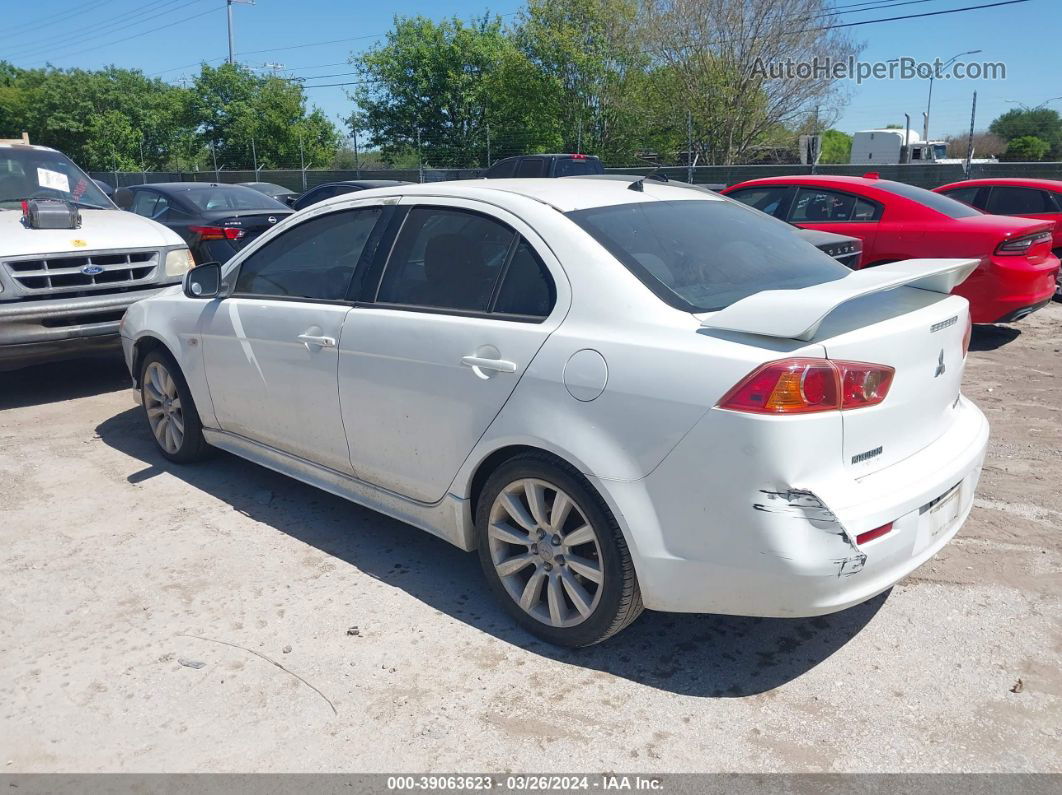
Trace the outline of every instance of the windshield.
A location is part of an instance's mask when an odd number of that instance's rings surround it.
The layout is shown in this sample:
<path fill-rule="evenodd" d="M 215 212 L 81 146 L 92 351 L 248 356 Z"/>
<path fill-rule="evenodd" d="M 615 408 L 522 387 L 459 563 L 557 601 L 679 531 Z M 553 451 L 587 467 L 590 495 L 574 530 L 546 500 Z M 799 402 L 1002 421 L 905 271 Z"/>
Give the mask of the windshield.
<path fill-rule="evenodd" d="M 243 186 L 230 185 L 207 188 L 190 188 L 183 191 L 184 199 L 202 211 L 225 210 L 289 210 L 287 206 L 259 191 Z"/>
<path fill-rule="evenodd" d="M 886 180 L 878 180 L 873 186 L 914 201 L 926 206 L 951 218 L 961 218 L 982 215 L 980 211 L 949 197 L 921 188 L 912 185 Z"/>
<path fill-rule="evenodd" d="M 60 152 L 23 147 L 2 146 L 0 150 L 0 207 L 8 209 L 19 209 L 23 200 L 36 198 L 55 199 L 73 202 L 81 207 L 107 209 L 114 209 L 114 205 L 91 179 L 68 158 Z"/>
<path fill-rule="evenodd" d="M 797 235 L 793 228 L 728 200 L 684 200 L 639 202 L 567 212 L 567 216 L 597 240 L 661 299 L 677 308 L 692 312 L 716 311 L 760 291 L 772 289 L 797 289 L 842 278 L 851 271 Z"/>

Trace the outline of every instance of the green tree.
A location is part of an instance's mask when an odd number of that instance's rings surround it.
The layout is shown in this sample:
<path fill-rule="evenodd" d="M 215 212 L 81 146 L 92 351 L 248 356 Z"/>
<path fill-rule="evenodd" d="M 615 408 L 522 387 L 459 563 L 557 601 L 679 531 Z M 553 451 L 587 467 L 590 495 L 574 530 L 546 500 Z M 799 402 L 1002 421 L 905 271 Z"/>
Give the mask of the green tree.
<path fill-rule="evenodd" d="M 534 111 L 541 106 L 540 91 L 543 80 L 504 34 L 499 17 L 485 17 L 466 24 L 457 18 L 436 23 L 423 17 L 397 18 L 386 42 L 353 60 L 365 81 L 351 95 L 361 109 L 347 120 L 353 132 L 368 131 L 368 145 L 378 148 L 388 162 L 421 158 L 434 166 L 482 166 L 514 147 L 534 149 L 549 139 Z"/>
<path fill-rule="evenodd" d="M 989 126 L 989 131 L 1010 142 L 1015 139 L 1032 136 L 1047 143 L 1050 153 L 1056 157 L 1062 157 L 1062 117 L 1057 111 L 1047 108 L 1037 108 L 1035 109 L 1014 109 L 996 118 Z"/>
<path fill-rule="evenodd" d="M 834 129 L 828 129 L 822 133 L 821 150 L 819 162 L 835 164 L 847 164 L 850 160 L 852 137 L 844 132 Z"/>
<path fill-rule="evenodd" d="M 1046 158 L 1051 149 L 1050 145 L 1041 138 L 1029 135 L 1012 138 L 1008 143 L 1004 157 L 1005 160 L 1016 161 L 1038 161 Z"/>
<path fill-rule="evenodd" d="M 303 158 L 308 165 L 325 166 L 331 162 L 340 145 L 338 130 L 319 109 L 307 112 L 304 92 L 297 83 L 273 76 L 260 76 L 241 66 L 225 64 L 215 68 L 204 64 L 191 89 L 191 96 L 185 124 L 195 130 L 203 147 L 213 147 L 218 164 L 230 169 L 252 168 L 256 160 L 260 168 L 298 167 L 300 163 L 300 138 Z"/>

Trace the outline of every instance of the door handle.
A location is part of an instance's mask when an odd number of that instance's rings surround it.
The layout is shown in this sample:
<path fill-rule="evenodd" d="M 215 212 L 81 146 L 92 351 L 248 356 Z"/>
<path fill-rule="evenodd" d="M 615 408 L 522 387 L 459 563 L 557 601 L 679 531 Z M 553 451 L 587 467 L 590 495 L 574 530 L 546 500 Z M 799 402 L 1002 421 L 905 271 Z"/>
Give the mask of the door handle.
<path fill-rule="evenodd" d="M 498 359 L 473 356 L 463 356 L 460 362 L 464 365 L 482 370 L 489 370 L 507 373 L 515 373 L 517 368 L 516 363 L 510 361 Z"/>
<path fill-rule="evenodd" d="M 308 346 L 314 345 L 324 348 L 335 348 L 337 344 L 335 337 L 322 336 L 318 336 L 307 334 L 301 334 L 297 336 L 297 340 Z"/>

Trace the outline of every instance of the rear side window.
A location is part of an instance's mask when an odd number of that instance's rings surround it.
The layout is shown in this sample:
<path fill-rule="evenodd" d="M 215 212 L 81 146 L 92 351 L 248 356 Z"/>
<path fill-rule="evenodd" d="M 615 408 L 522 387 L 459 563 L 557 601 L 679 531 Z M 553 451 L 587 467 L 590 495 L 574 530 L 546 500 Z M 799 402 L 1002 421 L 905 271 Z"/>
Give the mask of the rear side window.
<path fill-rule="evenodd" d="M 517 158 L 509 158 L 498 162 L 491 167 L 483 176 L 487 178 L 504 178 L 513 177 L 517 162 Z"/>
<path fill-rule="evenodd" d="M 549 314 L 555 301 L 555 290 L 553 282 L 544 264 L 527 242 L 521 239 L 506 269 L 493 312 L 537 318 L 544 318 Z"/>
<path fill-rule="evenodd" d="M 775 187 L 749 188 L 727 194 L 732 198 L 736 199 L 756 209 L 771 215 L 777 214 L 788 192 L 788 187 L 784 186 L 773 186 Z"/>
<path fill-rule="evenodd" d="M 977 206 L 975 203 L 980 188 L 976 186 L 972 187 L 959 188 L 944 192 L 944 195 L 971 206 Z"/>
<path fill-rule="evenodd" d="M 908 184 L 887 180 L 878 180 L 873 184 L 877 188 L 921 204 L 952 218 L 974 217 L 980 215 L 979 211 L 950 197 Z"/>
<path fill-rule="evenodd" d="M 234 291 L 240 294 L 324 300 L 341 300 L 345 298 L 355 269 L 382 211 L 378 206 L 331 213 L 298 224 L 262 246 L 241 264 Z"/>
<path fill-rule="evenodd" d="M 444 207 L 416 207 L 411 209 L 403 224 L 386 267 L 377 296 L 377 303 L 479 314 L 491 313 L 508 316 L 509 320 L 533 320 L 547 317 L 554 305 L 556 295 L 554 283 L 547 269 L 530 244 L 504 223 L 479 213 Z"/>
<path fill-rule="evenodd" d="M 755 293 L 769 289 L 795 289 L 843 278 L 850 271 L 782 224 L 725 201 L 704 199 L 637 202 L 569 212 L 567 216 L 593 237 L 659 297 L 672 306 L 690 312 L 716 311 Z"/>
<path fill-rule="evenodd" d="M 184 190 L 183 198 L 200 210 L 208 211 L 213 210 L 256 210 L 287 209 L 283 205 L 273 198 L 247 187 L 234 185 L 215 188 L 200 188 Z"/>
<path fill-rule="evenodd" d="M 407 216 L 396 241 L 377 294 L 377 302 L 412 306 L 478 312 L 487 312 L 495 287 L 516 237 L 515 231 L 498 221 L 483 215 L 450 208 L 414 207 Z"/>
<path fill-rule="evenodd" d="M 546 160 L 542 158 L 525 158 L 520 161 L 515 173 L 515 176 L 519 178 L 534 178 L 546 176 Z"/>
<path fill-rule="evenodd" d="M 599 160 L 595 158 L 561 158 L 556 161 L 555 172 L 554 177 L 589 175 L 605 173 L 603 167 Z"/>
<path fill-rule="evenodd" d="M 996 186 L 991 189 L 986 209 L 990 214 L 1011 215 L 1021 215 L 1051 213 L 1056 211 L 1050 196 L 1046 191 L 1024 187 Z"/>

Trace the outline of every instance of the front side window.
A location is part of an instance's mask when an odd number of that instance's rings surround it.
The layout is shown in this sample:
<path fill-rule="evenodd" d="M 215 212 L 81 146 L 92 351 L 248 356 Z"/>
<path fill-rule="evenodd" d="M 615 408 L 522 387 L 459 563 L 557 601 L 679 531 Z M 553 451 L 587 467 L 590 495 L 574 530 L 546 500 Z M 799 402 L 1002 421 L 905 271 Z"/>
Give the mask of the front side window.
<path fill-rule="evenodd" d="M 1005 186 L 995 186 L 991 190 L 986 209 L 990 214 L 1009 215 L 1024 215 L 1039 214 L 1056 212 L 1047 192 L 1032 188 Z"/>
<path fill-rule="evenodd" d="M 515 231 L 498 221 L 483 215 L 450 208 L 415 207 L 409 211 L 396 241 L 378 292 L 377 301 L 382 303 L 477 312 L 487 312 L 494 288 L 516 237 Z"/>
<path fill-rule="evenodd" d="M 341 300 L 345 298 L 355 269 L 366 247 L 367 242 L 382 212 L 382 208 L 373 207 L 342 211 L 312 218 L 284 232 L 264 245 L 242 262 L 234 291 L 239 294 L 325 300 Z"/>
<path fill-rule="evenodd" d="M 785 225 L 725 201 L 697 199 L 637 202 L 575 211 L 566 214 L 669 305 L 690 312 L 716 311 L 764 289 L 797 289 L 842 278 L 852 272 L 797 235 Z"/>

